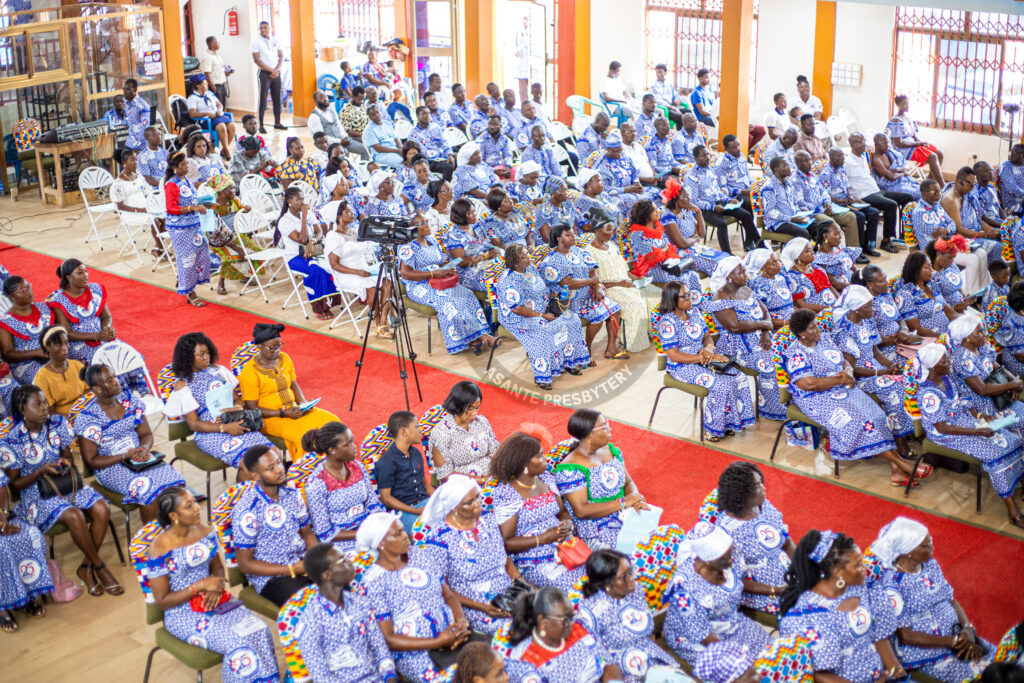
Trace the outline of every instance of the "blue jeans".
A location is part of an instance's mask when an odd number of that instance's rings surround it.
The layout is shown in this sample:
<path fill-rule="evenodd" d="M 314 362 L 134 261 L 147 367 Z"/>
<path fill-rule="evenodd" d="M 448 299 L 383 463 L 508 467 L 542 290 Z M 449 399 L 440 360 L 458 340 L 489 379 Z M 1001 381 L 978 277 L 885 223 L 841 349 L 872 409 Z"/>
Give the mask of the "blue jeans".
<path fill-rule="evenodd" d="M 406 533 L 411 534 L 412 528 L 416 520 L 420 515 L 412 513 L 402 511 L 404 512 L 399 512 L 401 517 L 401 521 Z M 412 506 L 418 508 L 422 508 L 426 503 L 428 499 L 425 499 Z"/>
<path fill-rule="evenodd" d="M 402 156 L 396 153 L 387 153 L 371 152 L 375 162 L 382 166 L 392 168 L 396 168 L 402 164 Z"/>

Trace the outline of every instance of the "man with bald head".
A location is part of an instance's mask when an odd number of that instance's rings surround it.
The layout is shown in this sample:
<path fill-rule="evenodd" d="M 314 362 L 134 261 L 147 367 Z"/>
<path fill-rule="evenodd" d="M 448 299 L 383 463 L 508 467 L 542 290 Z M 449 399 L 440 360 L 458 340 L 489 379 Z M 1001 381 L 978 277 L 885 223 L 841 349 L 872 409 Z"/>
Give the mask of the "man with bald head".
<path fill-rule="evenodd" d="M 576 145 L 580 160 L 584 162 L 593 152 L 604 149 L 605 145 L 604 143 L 610 123 L 610 117 L 602 111 L 597 113 L 593 121 L 578 138 Z"/>
<path fill-rule="evenodd" d="M 809 211 L 813 214 L 812 219 L 817 222 L 835 222 L 844 230 L 846 246 L 861 246 L 857 219 L 851 212 L 842 210 L 833 211 L 830 195 L 816 174 L 812 172 L 812 159 L 806 150 L 799 150 L 794 154 L 796 170 L 792 173 L 790 181 L 800 194 L 797 204 L 801 211 Z M 857 263 L 865 264 L 869 262 L 866 256 L 862 253 L 857 256 Z"/>
<path fill-rule="evenodd" d="M 498 112 L 492 109 L 492 104 L 487 95 L 479 94 L 474 99 L 475 110 L 468 124 L 468 135 L 470 139 L 474 139 L 478 137 L 486 130 L 491 111 Z M 502 130 L 504 130 L 506 125 L 503 119 L 502 124 Z"/>
<path fill-rule="evenodd" d="M 870 205 L 864 205 L 858 208 L 852 206 L 855 202 L 850 193 L 849 179 L 845 167 L 845 155 L 842 149 L 835 147 L 829 150 L 828 157 L 829 163 L 818 176 L 819 181 L 828 193 L 833 204 L 848 209 L 857 221 L 858 244 L 861 246 L 863 255 L 874 257 L 881 256 L 879 252 L 874 249 L 880 212 Z M 851 239 L 847 237 L 848 245 Z"/>
<path fill-rule="evenodd" d="M 698 146 L 707 146 L 707 142 L 704 135 L 698 126 L 699 121 L 697 116 L 690 111 L 682 115 L 682 130 L 677 133 L 676 137 L 678 137 L 684 151 L 681 160 L 687 163 L 695 163 L 693 149 Z"/>

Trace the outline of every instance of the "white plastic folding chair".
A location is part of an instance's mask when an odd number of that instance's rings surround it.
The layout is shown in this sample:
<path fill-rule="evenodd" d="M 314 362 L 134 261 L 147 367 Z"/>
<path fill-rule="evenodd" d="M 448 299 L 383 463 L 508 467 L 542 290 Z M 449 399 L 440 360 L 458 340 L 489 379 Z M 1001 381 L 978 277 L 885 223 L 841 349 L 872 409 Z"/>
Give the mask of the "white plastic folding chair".
<path fill-rule="evenodd" d="M 359 302 L 359 297 L 354 293 L 343 290 L 339 288 L 339 295 L 341 299 L 341 307 L 338 313 L 329 326 L 329 329 L 333 329 L 337 325 L 347 322 L 342 318 L 347 318 L 349 323 L 352 324 L 356 335 L 360 334 L 358 323 L 367 319 L 371 306 L 367 306 L 357 314 L 353 309 L 354 305 Z"/>
<path fill-rule="evenodd" d="M 176 273 L 176 264 L 173 254 L 173 244 L 169 233 L 165 228 L 161 231 L 156 220 L 166 218 L 166 205 L 164 192 L 162 188 L 147 197 L 147 209 L 151 220 L 150 224 L 156 231 L 162 247 L 159 254 L 156 258 L 152 268 L 154 272 L 164 263 L 169 266 Z M 149 240 L 146 246 L 147 250 L 151 246 L 157 247 L 157 243 L 153 240 L 151 231 Z"/>
<path fill-rule="evenodd" d="M 443 136 L 446 143 L 453 148 L 459 146 L 468 142 L 468 136 L 461 130 L 454 127 L 447 127 L 443 132 Z"/>
<path fill-rule="evenodd" d="M 0 315 L 2 315 L 10 309 L 13 304 L 4 294 L 0 294 Z"/>
<path fill-rule="evenodd" d="M 316 207 L 319 202 L 319 192 L 308 183 L 302 180 L 293 180 L 289 186 L 289 189 L 293 188 L 297 188 L 301 190 L 305 204 L 311 208 Z"/>
<path fill-rule="evenodd" d="M 124 256 L 126 252 L 133 252 L 142 266 L 143 260 L 136 237 L 141 234 L 147 234 L 152 224 L 152 218 L 148 213 L 144 214 L 121 211 L 115 207 L 115 212 L 119 220 L 118 233 L 123 228 L 125 240 L 119 252 L 119 257 Z"/>
<path fill-rule="evenodd" d="M 856 119 L 852 112 L 847 108 L 844 107 L 839 109 L 838 116 L 841 122 L 849 129 L 854 129 L 856 125 Z"/>
<path fill-rule="evenodd" d="M 273 246 L 253 251 L 245 247 L 244 242 L 240 241 L 245 257 L 253 273 L 251 277 L 238 292 L 241 296 L 254 289 L 258 289 L 265 302 L 270 303 L 266 290 L 281 281 L 278 277 L 282 271 L 290 272 L 287 267 L 285 250 Z M 259 237 L 260 233 L 266 231 L 269 225 L 265 217 L 259 211 L 254 210 L 247 212 L 240 212 L 235 215 L 234 228 L 236 235 L 246 235 Z M 294 289 L 294 278 L 289 278 L 292 284 Z M 262 267 L 263 273 L 258 272 Z"/>
<path fill-rule="evenodd" d="M 163 419 L 165 406 L 153 381 L 141 353 L 128 344 L 118 339 L 99 346 L 93 356 L 92 363 L 109 367 L 114 374 L 119 377 L 138 370 L 143 372 L 149 393 L 141 394 L 134 392 L 144 405 L 146 417 L 151 420 L 155 416 L 158 422 L 150 427 L 158 425 Z"/>
<path fill-rule="evenodd" d="M 595 117 L 588 115 L 577 115 L 572 122 L 572 129 L 577 139 L 593 121 Z"/>
<path fill-rule="evenodd" d="M 178 137 L 173 133 L 171 133 L 169 128 L 166 124 L 159 110 L 155 110 L 155 115 L 156 127 L 163 132 L 162 133 L 163 141 L 165 144 L 176 139 Z"/>
<path fill-rule="evenodd" d="M 114 180 L 111 174 L 104 169 L 97 166 L 89 166 L 79 175 L 78 186 L 84 203 L 87 210 L 86 214 L 90 221 L 91 226 L 85 241 L 87 243 L 94 237 L 101 250 L 103 249 L 101 238 L 96 221 L 96 216 L 113 215 L 117 209 L 112 201 L 98 202 L 94 196 L 90 201 L 90 193 L 109 189 Z M 108 238 L 116 238 L 117 230 L 104 236 Z"/>
<path fill-rule="evenodd" d="M 289 307 L 299 306 L 306 320 L 310 318 L 305 306 L 306 301 L 303 292 L 304 286 L 300 288 L 298 284 L 303 282 L 304 278 L 303 274 L 292 270 L 287 260 L 283 258 L 284 268 L 288 276 L 287 278 L 291 285 L 291 291 L 285 299 L 281 308 L 284 310 Z"/>
<path fill-rule="evenodd" d="M 270 196 L 277 204 L 282 194 L 281 188 L 272 186 L 266 178 L 259 174 L 247 174 L 240 180 L 238 188 L 239 194 L 251 191 L 261 192 Z"/>
<path fill-rule="evenodd" d="M 403 141 L 407 139 L 413 128 L 413 124 L 403 117 L 397 117 L 394 123 L 394 128 L 397 138 Z"/>
<path fill-rule="evenodd" d="M 562 122 L 557 120 L 551 122 L 550 127 L 551 132 L 556 141 L 561 141 L 567 139 L 571 139 L 575 142 L 575 136 L 572 130 Z"/>
<path fill-rule="evenodd" d="M 243 205 L 249 206 L 264 217 L 268 225 L 276 221 L 280 214 L 280 208 L 276 206 L 274 200 L 267 194 L 258 190 L 250 190 L 240 191 L 239 198 Z"/>

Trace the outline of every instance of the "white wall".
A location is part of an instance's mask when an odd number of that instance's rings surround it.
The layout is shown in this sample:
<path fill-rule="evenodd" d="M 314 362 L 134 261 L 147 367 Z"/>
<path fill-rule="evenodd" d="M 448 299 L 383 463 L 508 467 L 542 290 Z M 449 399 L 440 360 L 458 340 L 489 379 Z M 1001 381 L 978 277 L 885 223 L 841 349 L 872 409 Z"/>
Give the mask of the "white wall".
<path fill-rule="evenodd" d="M 777 92 L 784 92 L 789 98 L 796 90 L 796 76 L 802 74 L 812 80 L 816 0 L 760 0 L 758 15 L 758 30 L 756 78 L 756 99 L 761 111 L 769 111 L 772 106 L 772 96 Z"/>
<path fill-rule="evenodd" d="M 856 87 L 835 86 L 833 92 L 833 113 L 841 108 L 848 108 L 855 116 L 861 129 L 870 128 L 880 132 L 891 114 L 890 87 L 892 67 L 892 38 L 895 19 L 895 7 L 846 2 L 837 2 L 835 61 L 862 65 L 862 83 Z M 865 42 L 870 42 L 871 49 L 866 49 Z"/>
<path fill-rule="evenodd" d="M 239 36 L 230 36 L 223 34 L 226 3 L 206 0 L 202 2 L 193 2 L 192 14 L 196 55 L 201 59 L 206 53 L 205 38 L 210 35 L 217 37 L 221 45 L 220 53 L 225 63 L 236 71 L 229 77 L 230 95 L 228 105 L 231 110 L 243 113 L 255 113 L 258 101 L 257 69 L 250 52 L 251 42 L 258 36 L 255 0 L 233 0 L 239 15 Z"/>
<path fill-rule="evenodd" d="M 597 100 L 601 81 L 607 74 L 609 63 L 615 59 L 623 64 L 622 76 L 637 94 L 644 89 L 644 0 L 591 0 L 591 98 Z"/>

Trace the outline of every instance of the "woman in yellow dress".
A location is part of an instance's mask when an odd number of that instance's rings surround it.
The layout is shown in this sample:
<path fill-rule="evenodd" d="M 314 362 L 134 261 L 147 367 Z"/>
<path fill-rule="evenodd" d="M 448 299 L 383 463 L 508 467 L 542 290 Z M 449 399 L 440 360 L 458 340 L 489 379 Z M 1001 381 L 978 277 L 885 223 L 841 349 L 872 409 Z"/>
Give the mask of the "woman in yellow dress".
<path fill-rule="evenodd" d="M 33 384 L 42 390 L 51 413 L 67 416 L 74 403 L 90 389 L 80 377 L 83 366 L 80 361 L 67 358 L 69 342 L 66 329 L 59 325 L 52 325 L 45 328 L 40 335 L 40 345 L 47 353 L 49 360 L 42 366 L 33 379 Z"/>
<path fill-rule="evenodd" d="M 303 412 L 299 406 L 306 400 L 297 382 L 294 366 L 289 356 L 281 351 L 283 342 L 279 336 L 285 325 L 258 323 L 253 327 L 253 342 L 258 348 L 258 354 L 245 364 L 238 377 L 244 409 L 260 409 L 264 424 L 262 431 L 265 435 L 282 438 L 293 463 L 302 456 L 301 438 L 309 430 L 318 428 L 331 421 L 340 421 L 333 413 L 314 407 Z"/>

